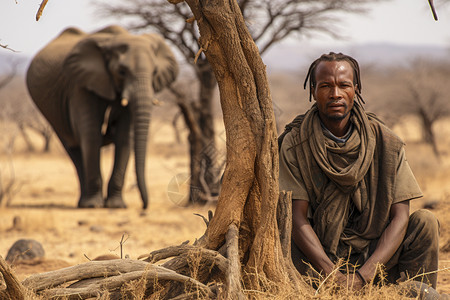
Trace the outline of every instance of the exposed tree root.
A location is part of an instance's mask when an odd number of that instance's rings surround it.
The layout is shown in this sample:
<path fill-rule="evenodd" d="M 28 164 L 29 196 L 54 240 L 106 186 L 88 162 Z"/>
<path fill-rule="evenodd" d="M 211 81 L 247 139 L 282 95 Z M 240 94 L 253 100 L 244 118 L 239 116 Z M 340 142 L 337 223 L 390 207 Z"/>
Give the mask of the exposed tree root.
<path fill-rule="evenodd" d="M 25 299 L 25 294 L 26 290 L 14 274 L 9 266 L 0 254 L 0 299 L 11 299 L 20 300 Z"/>
<path fill-rule="evenodd" d="M 104 278 L 100 278 L 84 287 L 72 288 L 55 288 L 46 290 L 43 294 L 45 298 L 52 299 L 66 297 L 69 299 L 84 299 L 98 296 L 107 291 L 111 292 L 120 289 L 124 284 L 134 280 L 144 279 L 144 282 L 156 280 L 160 281 L 181 282 L 188 288 L 198 289 L 203 294 L 211 298 L 215 296 L 214 295 L 210 288 L 194 279 L 177 273 L 176 272 L 151 265 L 151 267 L 143 271 L 135 271 L 115 276 Z"/>
<path fill-rule="evenodd" d="M 173 246 L 151 252 L 144 261 L 138 260 L 126 260 L 120 259 L 101 261 L 92 261 L 71 267 L 44 273 L 32 275 L 23 281 L 23 286 L 19 282 L 18 285 L 23 291 L 25 287 L 50 299 L 86 299 L 107 294 L 118 294 L 125 284 L 135 280 L 143 280 L 143 282 L 157 282 L 166 290 L 162 293 L 169 297 L 174 295 L 174 299 L 194 299 L 194 295 L 214 299 L 218 297 L 225 299 L 245 299 L 241 287 L 241 267 L 238 248 L 239 231 L 236 225 L 231 224 L 227 233 L 225 249 L 227 258 L 216 251 L 184 243 L 178 246 Z M 206 285 L 213 278 L 221 278 L 225 285 L 225 289 L 219 289 Z M 152 264 L 170 257 L 175 257 L 160 266 Z M 192 259 L 197 260 L 197 269 L 192 269 Z M 152 290 L 151 285 L 147 289 Z"/>
<path fill-rule="evenodd" d="M 185 257 L 193 253 L 200 256 L 205 261 L 207 265 L 212 265 L 217 266 L 224 273 L 227 269 L 227 262 L 226 258 L 216 251 L 212 250 L 205 249 L 198 246 L 190 245 L 189 246 L 186 242 L 178 246 L 172 246 L 158 250 L 154 251 L 147 255 L 141 255 L 138 259 L 146 258 L 143 260 L 151 263 L 155 263 L 168 258 L 173 257 Z M 170 260 L 162 265 L 167 268 L 173 270 L 178 268 L 175 267 L 181 263 L 176 260 Z M 181 264 L 185 265 L 185 258 L 183 258 Z"/>
<path fill-rule="evenodd" d="M 144 279 L 144 282 L 150 282 L 154 281 L 171 283 L 172 282 L 182 283 L 184 288 L 195 289 L 205 296 L 212 298 L 215 294 L 212 292 L 211 288 L 200 282 L 190 277 L 176 273 L 175 271 L 159 266 L 136 260 L 126 260 L 118 259 L 107 261 L 93 261 L 83 264 L 45 273 L 30 276 L 23 282 L 24 286 L 36 292 L 41 292 L 47 298 L 51 299 L 65 297 L 69 299 L 85 299 L 98 296 L 106 292 L 113 292 L 121 288 L 124 284 L 134 280 Z M 74 280 L 80 281 L 78 283 L 67 287 L 58 287 Z"/>
<path fill-rule="evenodd" d="M 62 269 L 39 274 L 33 275 L 30 276 L 23 281 L 24 286 L 38 292 L 42 290 L 58 286 L 69 282 L 91 278 L 115 276 L 130 272 L 138 271 L 142 271 L 151 266 L 157 268 L 159 266 L 153 266 L 141 261 L 116 259 L 118 260 L 98 261 L 90 261 L 86 263 Z"/>
<path fill-rule="evenodd" d="M 239 234 L 238 227 L 234 224 L 230 224 L 226 237 L 227 251 L 229 262 L 229 267 L 226 273 L 226 295 L 225 299 L 237 299 L 235 300 L 245 299 L 244 295 L 241 288 L 241 265 L 239 257 L 238 244 Z"/>
<path fill-rule="evenodd" d="M 0 256 L 0 296 L 8 297 L 12 299 L 24 299 L 27 288 L 43 296 L 47 299 L 86 299 L 107 295 L 112 299 L 120 299 L 123 292 L 123 287 L 136 280 L 148 294 L 158 293 L 166 298 L 179 299 L 192 299 L 200 297 L 212 299 L 245 299 L 244 293 L 242 289 L 242 268 L 240 255 L 239 234 L 238 225 L 230 224 L 226 233 L 225 243 L 218 251 L 206 249 L 202 247 L 185 243 L 178 246 L 172 246 L 151 252 L 151 254 L 140 256 L 146 260 L 130 260 L 118 259 L 102 261 L 92 261 L 82 264 L 50 272 L 33 275 L 24 280 L 22 284 L 18 281 L 4 260 Z M 290 256 L 292 219 L 291 212 L 291 194 L 282 192 L 280 196 L 277 211 L 277 221 L 282 251 L 285 265 L 294 270 Z M 294 282 L 300 280 L 299 274 L 294 271 L 289 273 L 289 279 Z M 154 264 L 168 258 L 173 258 L 159 266 Z M 155 281 L 160 288 L 154 288 Z"/>

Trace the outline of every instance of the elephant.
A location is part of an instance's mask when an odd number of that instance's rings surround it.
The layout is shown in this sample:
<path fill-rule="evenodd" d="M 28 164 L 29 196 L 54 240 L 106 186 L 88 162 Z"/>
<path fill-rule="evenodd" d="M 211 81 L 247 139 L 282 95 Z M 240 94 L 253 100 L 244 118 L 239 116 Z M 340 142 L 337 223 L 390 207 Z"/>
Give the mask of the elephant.
<path fill-rule="evenodd" d="M 133 35 L 120 26 L 113 25 L 93 33 L 86 33 L 74 27 L 68 28 L 39 51 L 32 60 L 27 70 L 26 81 L 29 93 L 33 101 L 53 128 L 74 165 L 79 179 L 80 194 L 78 208 L 126 208 L 122 193 L 125 173 L 134 141 L 136 178 L 144 209 L 148 206 L 148 197 L 145 174 L 146 151 L 151 113 L 155 94 L 172 83 L 178 75 L 179 67 L 176 58 L 162 37 L 156 34 Z M 111 143 L 114 144 L 114 165 L 108 185 L 106 197 L 103 197 L 102 177 L 100 167 L 100 148 Z"/>

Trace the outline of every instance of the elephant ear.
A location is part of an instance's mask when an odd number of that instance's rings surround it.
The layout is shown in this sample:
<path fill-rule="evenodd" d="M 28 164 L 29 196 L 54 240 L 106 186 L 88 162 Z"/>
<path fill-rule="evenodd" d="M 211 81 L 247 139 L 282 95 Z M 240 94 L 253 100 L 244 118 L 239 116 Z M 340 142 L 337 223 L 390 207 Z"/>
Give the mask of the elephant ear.
<path fill-rule="evenodd" d="M 68 74 L 71 79 L 77 81 L 77 86 L 82 86 L 101 97 L 110 100 L 115 100 L 116 94 L 114 85 L 110 75 L 106 67 L 106 63 L 102 49 L 100 45 L 102 40 L 97 37 L 92 37 L 83 40 L 76 44 L 65 60 L 64 63 L 64 69 Z"/>
<path fill-rule="evenodd" d="M 156 93 L 160 91 L 164 88 L 171 84 L 176 78 L 179 72 L 179 67 L 175 56 L 167 44 L 162 37 L 156 34 L 143 34 L 144 37 L 150 40 L 150 46 L 154 53 L 155 57 L 155 68 L 153 74 L 153 88 Z"/>

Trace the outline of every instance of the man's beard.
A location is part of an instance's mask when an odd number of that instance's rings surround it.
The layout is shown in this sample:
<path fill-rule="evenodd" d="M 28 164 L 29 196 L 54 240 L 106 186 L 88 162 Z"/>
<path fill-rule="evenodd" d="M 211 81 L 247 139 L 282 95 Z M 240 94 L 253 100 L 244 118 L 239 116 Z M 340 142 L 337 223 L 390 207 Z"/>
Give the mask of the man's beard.
<path fill-rule="evenodd" d="M 342 115 L 326 115 L 326 116 L 329 120 L 336 121 L 341 121 L 347 117 L 350 112 L 350 110 L 348 110 L 348 106 L 347 103 L 345 103 L 343 104 L 345 113 Z"/>

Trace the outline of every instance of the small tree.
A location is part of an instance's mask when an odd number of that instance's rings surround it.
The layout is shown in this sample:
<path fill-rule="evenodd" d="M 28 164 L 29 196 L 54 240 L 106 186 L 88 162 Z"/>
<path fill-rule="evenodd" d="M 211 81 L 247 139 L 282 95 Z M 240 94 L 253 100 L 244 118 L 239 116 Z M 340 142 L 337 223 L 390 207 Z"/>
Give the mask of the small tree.
<path fill-rule="evenodd" d="M 0 90 L 4 88 L 5 88 L 6 85 L 11 82 L 13 78 L 17 75 L 18 61 L 14 60 L 10 63 L 10 70 L 4 74 L 0 75 Z"/>
<path fill-rule="evenodd" d="M 14 197 L 21 187 L 16 178 L 15 173 L 14 164 L 11 155 L 7 155 L 5 161 L 0 161 L 0 207 L 5 206 L 9 206 Z"/>
<path fill-rule="evenodd" d="M 12 76 L 9 84 L 0 91 L 0 104 L 2 108 L 0 112 L 0 121 L 13 127 L 13 129 L 7 133 L 3 134 L 2 139 L 13 146 L 15 140 L 18 135 L 22 137 L 27 147 L 27 151 L 35 151 L 35 147 L 28 134 L 29 130 L 32 130 L 44 139 L 43 151 L 47 153 L 50 149 L 50 142 L 53 135 L 53 130 L 46 120 L 42 116 L 33 103 L 27 91 L 24 82 L 23 74 Z"/>
<path fill-rule="evenodd" d="M 421 122 L 423 141 L 431 146 L 435 154 L 439 159 L 439 152 L 434 132 L 433 125 L 439 120 L 450 115 L 450 87 L 448 83 L 448 78 L 450 78 L 450 62 L 438 62 L 430 60 L 420 59 L 416 59 L 411 63 L 409 68 L 399 71 L 398 74 L 404 83 L 399 91 L 398 110 L 401 114 L 412 114 L 418 117 Z"/>

